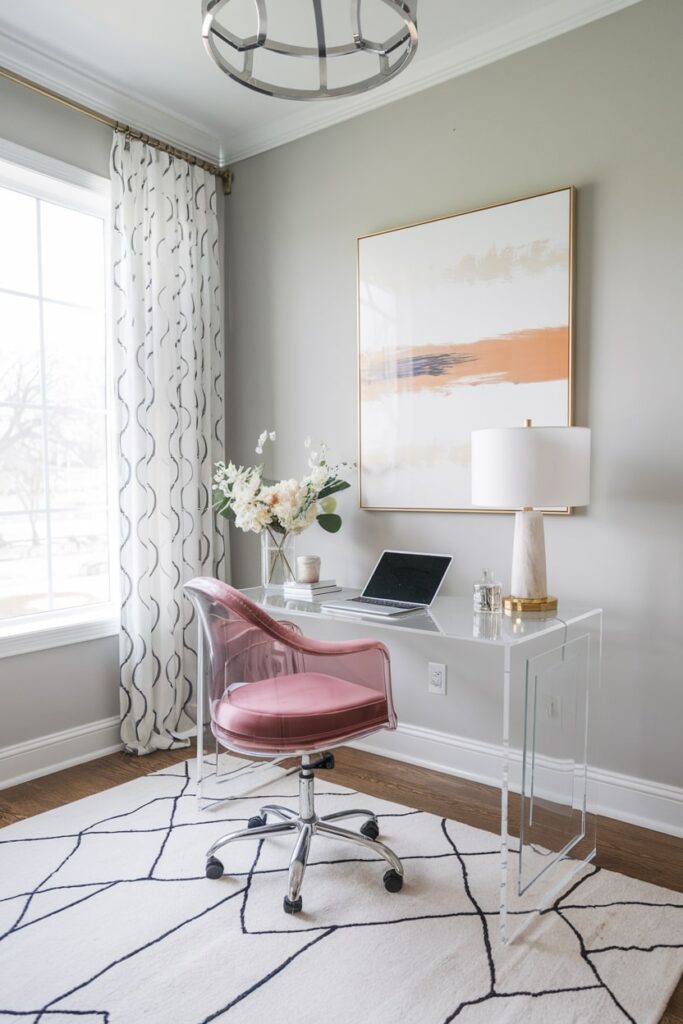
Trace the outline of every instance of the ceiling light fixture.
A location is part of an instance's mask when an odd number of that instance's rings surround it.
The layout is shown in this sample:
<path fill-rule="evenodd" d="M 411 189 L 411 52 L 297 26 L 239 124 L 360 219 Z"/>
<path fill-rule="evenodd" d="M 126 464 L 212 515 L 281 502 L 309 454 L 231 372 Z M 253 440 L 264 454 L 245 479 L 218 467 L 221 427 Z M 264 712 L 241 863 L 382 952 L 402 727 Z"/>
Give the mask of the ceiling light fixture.
<path fill-rule="evenodd" d="M 350 15 L 347 34 L 334 19 L 339 17 L 342 2 L 335 0 L 336 7 L 323 8 L 325 0 L 299 0 L 286 14 L 283 6 L 268 8 L 268 0 L 253 0 L 250 15 L 244 0 L 203 0 L 202 38 L 207 51 L 218 67 L 234 80 L 259 93 L 279 98 L 302 100 L 342 97 L 362 93 L 384 84 L 400 73 L 412 61 L 417 45 L 416 0 L 347 0 L 345 19 Z M 299 21 L 291 16 L 292 10 L 297 13 L 311 13 L 310 39 L 290 42 L 271 36 L 271 26 L 280 35 Z M 370 33 L 377 33 L 382 42 L 368 37 L 361 26 L 361 13 Z M 280 26 L 272 26 L 275 14 L 280 18 Z M 240 34 L 246 28 L 254 32 L 250 35 Z"/>

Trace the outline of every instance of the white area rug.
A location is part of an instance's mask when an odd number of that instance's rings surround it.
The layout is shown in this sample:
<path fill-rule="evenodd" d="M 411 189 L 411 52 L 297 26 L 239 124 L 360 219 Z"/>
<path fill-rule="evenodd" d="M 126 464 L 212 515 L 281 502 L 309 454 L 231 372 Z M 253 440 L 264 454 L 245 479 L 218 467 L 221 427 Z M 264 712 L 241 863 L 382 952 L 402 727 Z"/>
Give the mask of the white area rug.
<path fill-rule="evenodd" d="M 305 878 L 302 913 L 292 918 L 281 911 L 292 837 L 235 844 L 222 854 L 229 875 L 215 882 L 204 878 L 205 850 L 218 835 L 242 825 L 267 797 L 295 802 L 297 777 L 284 778 L 210 813 L 198 813 L 190 761 L 0 830 L 0 1021 L 51 1024 L 315 1024 L 443 1024 L 456 1019 L 464 1024 L 656 1022 L 683 969 L 683 895 L 604 871 L 591 870 L 515 944 L 504 948 L 497 939 L 498 843 L 497 836 L 406 807 L 356 795 L 317 777 L 319 814 L 361 803 L 377 809 L 383 838 L 403 858 L 407 879 L 402 893 L 388 894 L 381 883 L 385 865 L 344 844 L 318 840 Z"/>

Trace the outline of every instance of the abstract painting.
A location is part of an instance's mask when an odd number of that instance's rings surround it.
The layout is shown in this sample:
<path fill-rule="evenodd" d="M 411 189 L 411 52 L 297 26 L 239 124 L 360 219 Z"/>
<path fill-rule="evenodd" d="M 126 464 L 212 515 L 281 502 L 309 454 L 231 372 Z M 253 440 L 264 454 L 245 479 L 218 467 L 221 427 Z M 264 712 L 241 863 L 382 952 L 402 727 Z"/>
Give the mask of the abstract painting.
<path fill-rule="evenodd" d="M 522 426 L 526 418 L 538 426 L 571 424 L 571 383 L 574 187 L 358 238 L 359 450 L 361 507 L 369 509 L 473 511 L 470 500 L 470 435 L 474 428 Z"/>

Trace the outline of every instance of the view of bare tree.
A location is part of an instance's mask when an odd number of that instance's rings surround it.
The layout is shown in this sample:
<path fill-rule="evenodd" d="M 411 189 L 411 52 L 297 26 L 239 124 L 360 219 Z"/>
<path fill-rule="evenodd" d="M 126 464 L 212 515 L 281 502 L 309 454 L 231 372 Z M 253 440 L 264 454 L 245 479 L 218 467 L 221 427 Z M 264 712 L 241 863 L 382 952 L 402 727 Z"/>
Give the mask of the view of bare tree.
<path fill-rule="evenodd" d="M 40 402 L 40 375 L 36 372 L 28 374 L 20 361 L 0 371 L 0 392 L 5 403 L 0 410 L 0 465 L 3 471 L 0 475 L 0 496 L 9 498 L 16 497 L 29 516 L 33 546 L 39 546 L 40 540 L 37 525 L 38 510 L 44 503 L 44 478 L 42 452 L 42 436 L 40 412 L 35 408 Z"/>
<path fill-rule="evenodd" d="M 0 187 L 0 221 L 3 237 L 24 240 L 15 246 L 16 258 L 0 263 L 0 618 L 105 601 L 109 592 L 109 549 L 107 509 L 106 364 L 103 293 L 104 261 L 102 217 Z"/>

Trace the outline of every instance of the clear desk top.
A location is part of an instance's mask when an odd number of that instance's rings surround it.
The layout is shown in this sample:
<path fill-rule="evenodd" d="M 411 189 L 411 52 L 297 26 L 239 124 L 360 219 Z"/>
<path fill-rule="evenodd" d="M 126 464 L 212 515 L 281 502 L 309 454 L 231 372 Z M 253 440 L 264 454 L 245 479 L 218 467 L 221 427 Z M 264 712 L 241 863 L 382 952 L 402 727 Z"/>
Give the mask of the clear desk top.
<path fill-rule="evenodd" d="M 360 591 L 347 588 L 314 601 L 290 600 L 277 591 L 256 587 L 243 590 L 244 594 L 278 618 L 288 612 L 297 617 L 306 617 L 326 621 L 356 622 L 364 626 L 422 634 L 433 633 L 446 638 L 504 646 L 514 645 L 600 614 L 600 609 L 565 605 L 560 601 L 557 613 L 551 616 L 536 613 L 514 614 L 473 613 L 471 597 L 437 597 L 428 610 L 384 618 L 356 613 L 330 612 L 323 611 L 322 606 L 325 601 L 338 601 L 358 596 Z"/>

